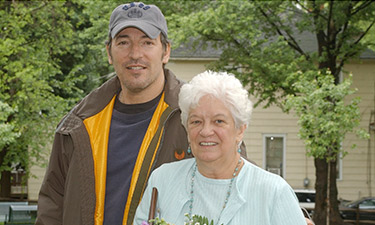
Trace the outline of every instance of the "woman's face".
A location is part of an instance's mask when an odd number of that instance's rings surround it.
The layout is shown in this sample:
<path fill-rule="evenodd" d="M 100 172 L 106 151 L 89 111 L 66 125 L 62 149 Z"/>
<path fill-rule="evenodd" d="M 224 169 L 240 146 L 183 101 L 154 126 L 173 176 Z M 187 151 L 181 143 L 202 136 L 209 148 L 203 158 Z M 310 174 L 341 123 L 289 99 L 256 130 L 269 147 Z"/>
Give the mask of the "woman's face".
<path fill-rule="evenodd" d="M 187 124 L 187 130 L 191 148 L 197 162 L 218 162 L 233 161 L 236 157 L 238 145 L 242 139 L 245 128 L 245 124 L 239 128 L 236 128 L 232 114 L 222 101 L 209 95 L 206 95 L 201 98 L 198 105 L 189 112 Z"/>

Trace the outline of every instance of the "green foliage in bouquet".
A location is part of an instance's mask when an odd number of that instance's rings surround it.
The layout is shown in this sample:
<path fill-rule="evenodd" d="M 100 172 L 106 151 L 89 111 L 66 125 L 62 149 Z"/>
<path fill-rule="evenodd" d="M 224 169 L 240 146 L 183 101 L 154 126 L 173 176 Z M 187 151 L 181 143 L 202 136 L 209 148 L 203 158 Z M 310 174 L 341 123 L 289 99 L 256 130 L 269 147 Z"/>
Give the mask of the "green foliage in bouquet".
<path fill-rule="evenodd" d="M 187 218 L 188 222 L 185 222 L 185 225 L 197 225 L 195 224 L 204 225 L 214 225 L 214 221 L 212 219 L 210 223 L 207 217 L 200 216 L 198 215 L 194 215 L 190 216 L 189 214 L 185 214 L 185 215 Z"/>
<path fill-rule="evenodd" d="M 186 220 L 187 221 L 183 224 L 186 225 L 214 225 L 214 221 L 213 220 L 209 221 L 210 220 L 206 217 L 195 215 L 190 216 L 189 214 L 185 214 Z M 163 219 L 160 219 L 157 217 L 154 219 L 148 221 L 153 223 L 153 225 L 174 225 L 167 222 Z M 147 224 L 146 222 L 145 224 Z M 222 223 L 221 225 L 223 225 Z"/>
<path fill-rule="evenodd" d="M 153 223 L 153 225 L 174 225 L 167 222 L 163 219 L 159 219 L 157 216 L 155 219 L 152 219 L 148 221 Z"/>

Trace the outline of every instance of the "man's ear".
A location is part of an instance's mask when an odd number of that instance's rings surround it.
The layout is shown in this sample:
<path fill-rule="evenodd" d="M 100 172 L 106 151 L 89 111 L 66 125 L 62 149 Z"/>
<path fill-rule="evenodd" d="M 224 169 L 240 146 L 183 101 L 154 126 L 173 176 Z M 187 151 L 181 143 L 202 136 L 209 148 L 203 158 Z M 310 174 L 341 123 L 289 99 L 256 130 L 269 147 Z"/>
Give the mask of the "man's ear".
<path fill-rule="evenodd" d="M 164 64 L 168 63 L 170 56 L 171 50 L 171 46 L 169 42 L 168 41 L 166 48 L 166 49 L 163 56 L 162 61 Z"/>
<path fill-rule="evenodd" d="M 111 51 L 109 47 L 111 45 L 109 44 L 106 45 L 106 50 L 109 64 L 112 64 L 112 59 L 111 52 L 109 51 Z"/>

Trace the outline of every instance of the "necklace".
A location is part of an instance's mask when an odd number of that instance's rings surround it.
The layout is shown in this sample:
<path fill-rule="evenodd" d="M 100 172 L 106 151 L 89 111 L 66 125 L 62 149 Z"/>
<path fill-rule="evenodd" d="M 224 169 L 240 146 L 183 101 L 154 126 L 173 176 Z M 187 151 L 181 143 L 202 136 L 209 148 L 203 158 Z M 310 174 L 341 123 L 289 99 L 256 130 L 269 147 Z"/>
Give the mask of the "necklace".
<path fill-rule="evenodd" d="M 231 194 L 231 190 L 233 185 L 233 182 L 235 178 L 238 174 L 239 168 L 242 162 L 242 161 L 241 157 L 238 161 L 237 165 L 232 175 L 229 186 L 228 187 L 226 198 L 223 205 L 216 223 L 217 224 L 219 223 L 222 213 L 224 210 L 228 202 L 229 198 Z M 190 200 L 189 211 L 189 215 L 191 218 L 192 214 L 192 211 L 194 199 L 194 186 L 195 176 L 197 168 L 197 164 L 195 163 L 192 173 L 191 182 Z"/>

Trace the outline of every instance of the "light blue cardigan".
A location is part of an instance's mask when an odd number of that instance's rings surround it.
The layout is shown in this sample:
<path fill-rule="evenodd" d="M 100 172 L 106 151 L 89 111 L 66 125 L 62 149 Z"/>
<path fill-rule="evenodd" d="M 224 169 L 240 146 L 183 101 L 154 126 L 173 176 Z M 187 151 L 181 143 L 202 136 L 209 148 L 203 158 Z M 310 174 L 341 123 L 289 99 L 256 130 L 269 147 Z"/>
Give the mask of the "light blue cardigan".
<path fill-rule="evenodd" d="M 220 219 L 219 224 L 230 225 L 241 225 L 245 224 L 258 225 L 306 225 L 306 223 L 294 192 L 284 179 L 277 175 L 268 172 L 245 160 L 244 165 L 234 182 L 233 188 L 228 203 L 223 212 Z M 134 221 L 134 225 L 141 225 L 143 221 L 147 220 L 149 211 L 152 187 L 157 187 L 158 191 L 157 211 L 156 216 L 176 225 L 183 225 L 185 220 L 185 213 L 189 213 L 189 206 L 192 169 L 195 163 L 195 159 L 188 159 L 177 162 L 168 163 L 155 170 L 151 175 L 142 200 L 137 209 Z M 194 185 L 195 201 L 193 208 L 193 214 L 197 214 L 216 220 L 219 214 L 221 210 L 229 182 L 229 180 L 217 180 L 204 177 L 197 170 L 196 175 L 196 180 Z M 217 217 L 213 218 L 208 217 L 211 212 L 210 207 L 216 207 L 214 215 Z M 206 205 L 199 204 L 196 196 L 202 196 L 200 200 L 209 203 Z"/>

